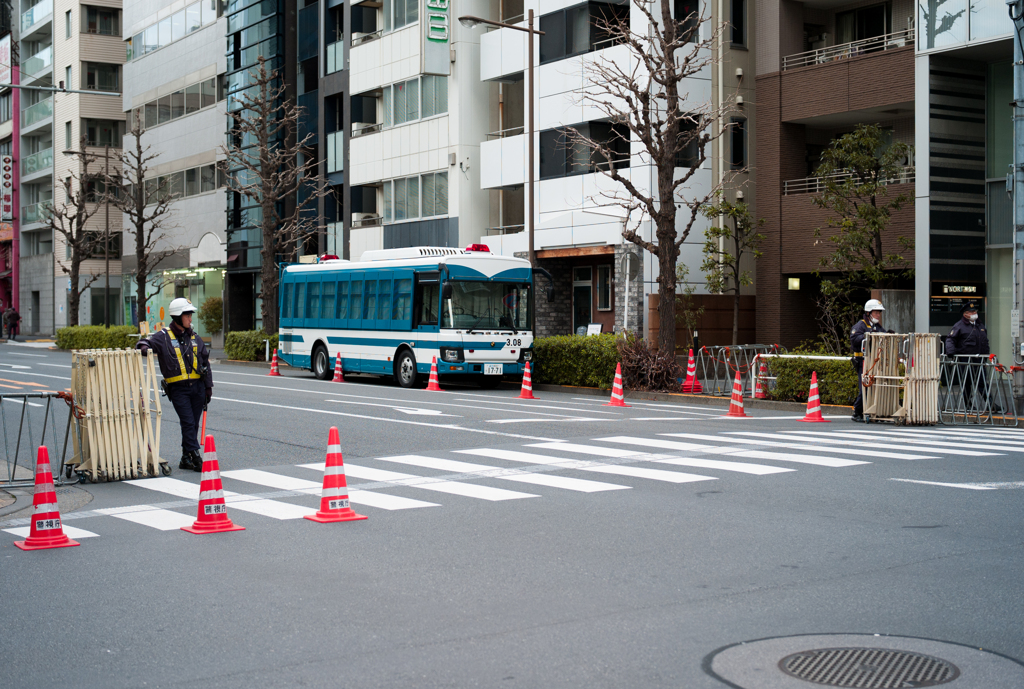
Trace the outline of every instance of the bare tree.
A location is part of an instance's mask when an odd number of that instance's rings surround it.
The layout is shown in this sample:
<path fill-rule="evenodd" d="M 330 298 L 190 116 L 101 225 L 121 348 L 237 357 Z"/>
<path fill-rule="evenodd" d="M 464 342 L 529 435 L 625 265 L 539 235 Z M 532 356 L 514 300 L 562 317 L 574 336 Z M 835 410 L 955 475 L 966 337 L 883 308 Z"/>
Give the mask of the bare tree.
<path fill-rule="evenodd" d="M 278 70 L 268 70 L 265 59 L 261 56 L 258 63 L 248 74 L 249 88 L 233 96 L 235 105 L 228 113 L 232 121 L 229 146 L 224 147 L 228 190 L 239 194 L 247 204 L 258 205 L 260 211 L 262 303 L 263 330 L 271 334 L 278 330 L 278 261 L 295 261 L 301 240 L 316 237 L 323 224 L 316 212 L 317 201 L 331 192 L 326 181 L 319 173 L 312 132 L 298 140 L 298 123 L 303 111 L 288 95 Z"/>
<path fill-rule="evenodd" d="M 123 149 L 114 156 L 120 162 L 121 176 L 108 179 L 108 197 L 111 203 L 126 216 L 127 225 L 124 231 L 133 237 L 136 262 L 134 277 L 136 285 L 137 311 L 140 321 L 145 318 L 147 303 L 147 284 L 162 262 L 177 252 L 179 248 L 168 245 L 166 231 L 174 226 L 169 223 L 172 204 L 176 198 L 169 190 L 166 181 L 151 177 L 149 173 L 153 160 L 159 155 L 150 153 L 150 146 L 143 146 L 142 139 L 145 129 L 137 115 L 132 114 L 129 133 L 134 139 L 134 149 Z"/>
<path fill-rule="evenodd" d="M 94 250 L 103 245 L 106 252 L 110 247 L 104 245 L 103 234 L 86 228 L 88 222 L 99 210 L 103 194 L 97 194 L 95 184 L 104 181 L 103 172 L 91 172 L 90 167 L 99 157 L 86 151 L 86 138 L 82 137 L 79 150 L 74 152 L 80 163 L 79 169 L 61 181 L 66 200 L 64 204 L 51 203 L 47 211 L 47 224 L 54 234 L 62 237 L 69 255 L 66 260 L 58 261 L 62 272 L 69 276 L 70 290 L 68 308 L 68 326 L 79 326 L 79 307 L 82 294 L 100 278 L 101 274 L 91 274 L 85 281 L 81 281 L 81 268 L 83 262 L 93 257 Z"/>
<path fill-rule="evenodd" d="M 617 183 L 617 188 L 601 195 L 626 211 L 630 219 L 621 236 L 657 257 L 659 268 L 659 350 L 671 356 L 675 353 L 676 265 L 680 250 L 705 206 L 719 189 L 715 185 L 700 189 L 693 179 L 708 158 L 710 141 L 723 135 L 725 127 L 713 128 L 733 106 L 691 99 L 686 91 L 691 80 L 715 64 L 715 48 L 723 33 L 721 28 L 702 34 L 701 27 L 710 21 L 710 15 L 694 13 L 674 20 L 666 0 L 631 0 L 630 7 L 646 18 L 650 30 L 632 31 L 628 12 L 608 14 L 595 20 L 595 27 L 607 36 L 607 42 L 625 45 L 629 55 L 626 59 L 593 58 L 587 65 L 589 88 L 579 97 L 583 104 L 599 111 L 610 124 L 610 131 L 595 137 L 593 127 L 587 132 L 568 127 L 565 137 L 577 156 L 590 152 L 592 166 Z M 630 155 L 631 144 L 640 144 L 642 159 L 656 170 L 656 185 L 650 190 L 635 182 L 622 164 Z M 654 223 L 654 237 L 645 240 L 639 229 L 647 217 Z"/>

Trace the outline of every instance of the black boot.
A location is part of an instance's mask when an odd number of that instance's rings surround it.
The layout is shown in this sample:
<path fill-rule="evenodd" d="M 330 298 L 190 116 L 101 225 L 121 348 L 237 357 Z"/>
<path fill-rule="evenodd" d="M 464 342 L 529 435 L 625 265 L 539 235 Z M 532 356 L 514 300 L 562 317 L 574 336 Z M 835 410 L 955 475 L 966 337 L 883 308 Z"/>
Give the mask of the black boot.
<path fill-rule="evenodd" d="M 195 450 L 192 453 L 193 460 L 192 458 L 193 470 L 196 472 L 202 472 L 203 468 L 204 458 L 202 450 Z"/>
<path fill-rule="evenodd" d="M 194 470 L 193 462 L 193 458 L 191 453 L 184 450 L 179 464 L 179 469 L 184 470 Z"/>

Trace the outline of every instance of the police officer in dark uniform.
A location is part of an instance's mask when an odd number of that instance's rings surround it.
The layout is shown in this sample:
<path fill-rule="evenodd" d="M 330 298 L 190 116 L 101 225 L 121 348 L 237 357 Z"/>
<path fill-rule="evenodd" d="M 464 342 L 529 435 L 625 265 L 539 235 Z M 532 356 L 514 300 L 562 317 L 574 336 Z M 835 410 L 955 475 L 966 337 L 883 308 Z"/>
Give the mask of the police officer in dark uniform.
<path fill-rule="evenodd" d="M 972 301 L 963 305 L 961 309 L 962 318 L 954 325 L 945 341 L 945 352 L 947 356 L 970 355 L 990 355 L 990 347 L 986 327 L 979 319 L 977 303 Z M 983 365 L 984 361 L 980 356 L 962 360 L 961 378 L 964 401 L 968 408 L 972 407 L 973 392 L 976 386 L 983 390 L 987 387 Z"/>
<path fill-rule="evenodd" d="M 171 326 L 139 341 L 137 347 L 146 356 L 151 349 L 157 355 L 165 391 L 179 418 L 182 434 L 182 456 L 179 469 L 202 472 L 203 458 L 197 436 L 204 408 L 212 397 L 213 382 L 209 364 L 209 350 L 191 327 L 193 314 L 197 310 L 187 298 L 176 298 L 171 303 L 168 310 L 172 320 Z"/>
<path fill-rule="evenodd" d="M 864 422 L 863 409 L 863 391 L 862 376 L 864 364 L 863 344 L 866 334 L 870 332 L 886 332 L 881 325 L 881 319 L 884 313 L 884 308 L 880 300 L 870 299 L 864 306 L 864 317 L 853 326 L 850 336 L 851 348 L 853 355 L 851 361 L 858 375 L 858 395 L 855 401 L 852 420 L 856 422 Z"/>

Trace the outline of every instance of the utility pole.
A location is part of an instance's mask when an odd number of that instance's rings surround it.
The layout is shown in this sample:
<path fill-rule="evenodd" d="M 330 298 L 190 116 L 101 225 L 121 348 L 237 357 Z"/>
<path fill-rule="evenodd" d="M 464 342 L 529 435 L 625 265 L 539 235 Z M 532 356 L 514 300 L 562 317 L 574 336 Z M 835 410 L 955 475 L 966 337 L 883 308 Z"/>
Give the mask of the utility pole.
<path fill-rule="evenodd" d="M 110 208 L 109 189 L 109 143 L 104 148 L 104 190 L 105 212 L 105 239 L 104 243 L 105 255 L 105 281 L 104 304 L 104 322 L 106 327 L 110 328 L 110 302 L 109 298 L 110 276 L 110 246 L 109 242 L 110 236 L 110 221 L 109 212 Z"/>
<path fill-rule="evenodd" d="M 1017 329 L 1012 334 L 1014 347 L 1013 358 L 1016 365 L 1024 364 L 1024 353 L 1021 348 L 1023 342 L 1020 313 L 1024 303 L 1024 46 L 1020 35 L 1024 28 L 1024 0 L 1006 0 L 1008 11 L 1014 25 L 1015 39 L 1013 43 L 1014 57 L 1013 66 L 1013 165 L 1007 181 L 1007 190 L 1012 196 L 1014 235 L 1014 302 L 1012 324 Z M 1020 372 L 1014 372 L 1014 396 L 1020 408 L 1020 401 L 1024 394 L 1024 375 Z"/>

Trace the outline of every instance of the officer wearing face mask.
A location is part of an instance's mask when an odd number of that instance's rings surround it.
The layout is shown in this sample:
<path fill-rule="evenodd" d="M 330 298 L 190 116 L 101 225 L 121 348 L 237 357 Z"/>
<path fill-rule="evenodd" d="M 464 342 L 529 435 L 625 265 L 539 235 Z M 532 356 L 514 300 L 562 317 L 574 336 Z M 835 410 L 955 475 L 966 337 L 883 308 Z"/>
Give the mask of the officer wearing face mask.
<path fill-rule="evenodd" d="M 945 351 L 948 356 L 963 355 L 990 355 L 990 347 L 985 325 L 979 321 L 978 310 L 978 304 L 972 301 L 964 305 L 961 310 L 962 318 L 954 326 L 945 341 Z"/>
<path fill-rule="evenodd" d="M 855 401 L 852 420 L 856 422 L 864 422 L 863 411 L 863 386 L 861 378 L 864 366 L 863 344 L 866 334 L 870 332 L 886 332 L 881 325 L 881 319 L 884 313 L 884 307 L 878 299 L 870 299 L 864 306 L 864 317 L 853 326 L 850 336 L 851 348 L 853 355 L 851 361 L 858 375 L 858 395 Z"/>

